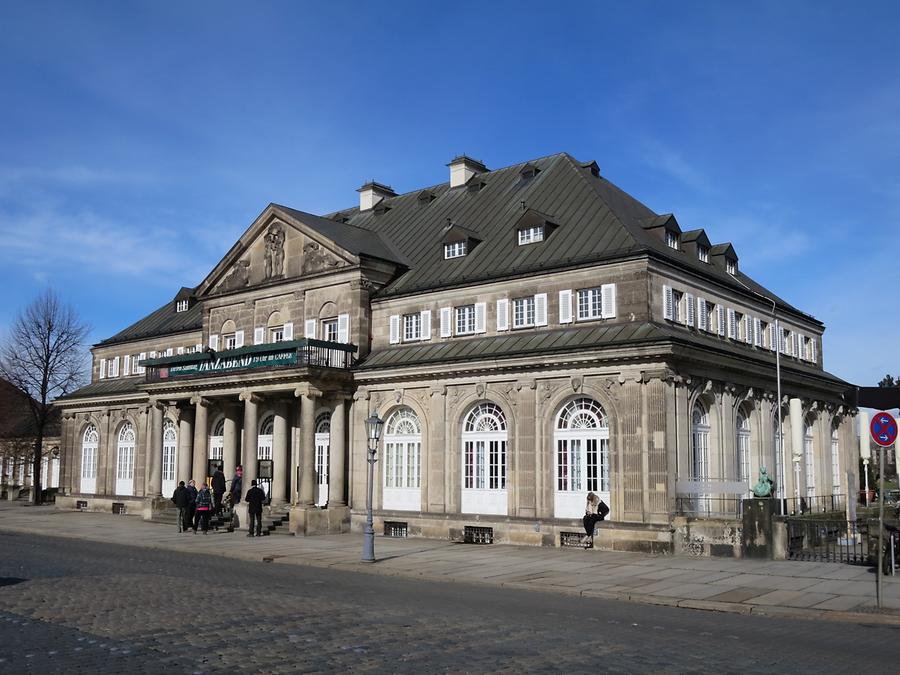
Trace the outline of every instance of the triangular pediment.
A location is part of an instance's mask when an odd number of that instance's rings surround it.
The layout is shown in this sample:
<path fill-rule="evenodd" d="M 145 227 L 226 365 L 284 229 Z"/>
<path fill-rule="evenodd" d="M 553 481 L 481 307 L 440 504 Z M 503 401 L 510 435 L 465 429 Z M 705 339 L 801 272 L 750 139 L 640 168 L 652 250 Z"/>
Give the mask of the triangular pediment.
<path fill-rule="evenodd" d="M 359 257 L 324 234 L 319 217 L 270 204 L 196 289 L 197 296 L 236 291 L 262 284 L 317 274 L 359 264 Z"/>

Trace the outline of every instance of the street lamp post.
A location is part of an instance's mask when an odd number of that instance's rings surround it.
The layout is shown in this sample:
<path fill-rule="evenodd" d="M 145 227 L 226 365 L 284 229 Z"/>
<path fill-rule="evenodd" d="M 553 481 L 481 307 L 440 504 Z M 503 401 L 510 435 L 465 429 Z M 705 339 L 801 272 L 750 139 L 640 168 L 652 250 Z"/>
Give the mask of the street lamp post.
<path fill-rule="evenodd" d="M 361 561 L 375 563 L 374 542 L 373 509 L 374 466 L 377 461 L 377 448 L 384 421 L 378 417 L 377 410 L 373 412 L 364 422 L 366 431 L 368 451 L 367 504 L 367 510 L 366 523 L 364 531 L 363 551 Z"/>

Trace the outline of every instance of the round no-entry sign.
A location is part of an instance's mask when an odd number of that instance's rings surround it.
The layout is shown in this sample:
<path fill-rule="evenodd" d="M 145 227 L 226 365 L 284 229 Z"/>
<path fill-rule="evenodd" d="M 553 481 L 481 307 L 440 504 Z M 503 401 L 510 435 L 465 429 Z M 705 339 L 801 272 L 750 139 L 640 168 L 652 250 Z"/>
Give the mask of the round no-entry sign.
<path fill-rule="evenodd" d="M 878 412 L 873 415 L 870 425 L 870 432 L 872 437 L 876 444 L 883 447 L 888 447 L 895 443 L 898 433 L 898 427 L 896 421 L 892 415 L 886 412 Z"/>

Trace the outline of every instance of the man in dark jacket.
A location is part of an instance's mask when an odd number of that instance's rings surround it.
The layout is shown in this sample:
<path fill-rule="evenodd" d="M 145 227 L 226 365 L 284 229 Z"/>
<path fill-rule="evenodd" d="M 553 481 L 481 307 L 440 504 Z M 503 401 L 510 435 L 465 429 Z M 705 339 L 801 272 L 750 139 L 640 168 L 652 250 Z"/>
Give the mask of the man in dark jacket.
<path fill-rule="evenodd" d="M 255 536 L 261 536 L 261 520 L 263 503 L 266 497 L 264 492 L 261 488 L 257 487 L 257 482 L 254 478 L 251 482 L 251 487 L 244 498 L 248 505 L 249 531 L 247 536 L 250 537 L 254 536 L 254 521 L 255 523 Z"/>
<path fill-rule="evenodd" d="M 242 479 L 243 473 L 242 466 L 238 465 L 235 470 L 235 474 L 232 483 L 230 491 L 232 498 L 232 504 L 236 505 L 240 502 L 242 493 Z"/>
<path fill-rule="evenodd" d="M 213 474 L 211 482 L 214 501 L 214 512 L 217 513 L 221 511 L 222 505 L 222 501 L 226 488 L 226 481 L 225 476 L 222 470 L 222 464 L 217 465 L 215 473 Z"/>
<path fill-rule="evenodd" d="M 180 533 L 187 531 L 189 529 L 188 520 L 188 516 L 192 499 L 190 493 L 186 487 L 184 481 L 180 481 L 173 494 L 172 499 L 177 509 L 178 531 Z"/>

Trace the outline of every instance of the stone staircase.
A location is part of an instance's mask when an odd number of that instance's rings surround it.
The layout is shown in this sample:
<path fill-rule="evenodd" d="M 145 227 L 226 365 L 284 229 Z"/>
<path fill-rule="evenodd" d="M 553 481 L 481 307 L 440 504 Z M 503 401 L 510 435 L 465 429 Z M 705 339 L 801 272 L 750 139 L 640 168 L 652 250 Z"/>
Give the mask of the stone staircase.
<path fill-rule="evenodd" d="M 262 523 L 262 536 L 267 536 L 273 534 L 282 534 L 289 535 L 290 532 L 287 526 L 289 521 L 289 513 L 287 509 L 279 508 L 267 513 L 263 512 Z"/>
<path fill-rule="evenodd" d="M 211 532 L 217 533 L 234 532 L 232 524 L 234 512 L 230 509 L 224 509 L 221 513 L 210 517 L 209 528 Z M 151 522 L 168 524 L 172 526 L 173 531 L 177 530 L 177 510 L 173 507 L 154 513 Z"/>

